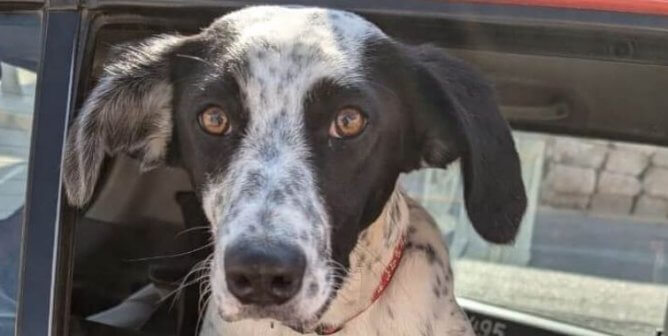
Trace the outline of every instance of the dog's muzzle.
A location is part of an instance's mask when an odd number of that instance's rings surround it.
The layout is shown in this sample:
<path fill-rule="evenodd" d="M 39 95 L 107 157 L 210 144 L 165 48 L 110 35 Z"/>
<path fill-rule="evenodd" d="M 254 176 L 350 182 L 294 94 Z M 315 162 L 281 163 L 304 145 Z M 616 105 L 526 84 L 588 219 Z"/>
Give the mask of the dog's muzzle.
<path fill-rule="evenodd" d="M 226 248 L 224 255 L 224 270 L 228 289 L 242 304 L 262 307 L 283 304 L 295 296 L 300 290 L 306 267 L 306 257 L 299 247 L 292 245 L 277 243 L 251 242 L 240 241 Z"/>

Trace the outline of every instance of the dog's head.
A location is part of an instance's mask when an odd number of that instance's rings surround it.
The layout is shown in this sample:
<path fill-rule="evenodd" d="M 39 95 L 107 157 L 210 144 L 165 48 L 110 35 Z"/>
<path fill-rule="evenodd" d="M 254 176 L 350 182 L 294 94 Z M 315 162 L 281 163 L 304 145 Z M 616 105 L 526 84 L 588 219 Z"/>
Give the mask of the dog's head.
<path fill-rule="evenodd" d="M 515 237 L 526 203 L 517 154 L 507 125 L 499 113 L 490 87 L 476 71 L 431 46 L 408 46 L 395 41 L 364 19 L 348 12 L 313 8 L 251 7 L 222 17 L 195 36 L 160 36 L 123 49 L 108 65 L 98 85 L 91 92 L 69 133 L 64 171 L 65 186 L 70 203 L 81 207 L 90 200 L 104 156 L 125 153 L 137 158 L 146 169 L 167 163 L 187 170 L 214 233 L 215 249 L 211 271 L 212 296 L 225 319 L 272 317 L 292 326 L 313 325 L 336 291 L 337 277 L 334 264 L 348 267 L 349 257 L 361 232 L 377 218 L 392 193 L 399 174 L 423 167 L 444 167 L 461 157 L 467 211 L 476 231 L 492 242 L 509 242 Z"/>

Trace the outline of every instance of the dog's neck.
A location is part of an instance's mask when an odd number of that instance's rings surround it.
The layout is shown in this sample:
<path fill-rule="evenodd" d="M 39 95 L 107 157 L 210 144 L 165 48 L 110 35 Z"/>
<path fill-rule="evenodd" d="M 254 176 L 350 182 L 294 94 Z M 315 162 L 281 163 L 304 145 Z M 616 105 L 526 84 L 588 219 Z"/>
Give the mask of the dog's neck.
<path fill-rule="evenodd" d="M 321 324 L 340 331 L 333 334 L 342 336 L 361 335 L 450 335 L 471 336 L 475 335 L 464 313 L 455 301 L 452 274 L 447 250 L 444 245 L 438 228 L 433 220 L 425 210 L 397 189 L 377 220 L 360 235 L 359 241 L 350 256 L 351 268 L 337 295 L 321 319 Z M 221 320 L 214 307 L 209 306 L 200 336 L 229 335 L 254 335 L 295 336 L 300 334 L 272 320 L 246 320 L 230 323 Z M 394 257 L 395 246 L 406 236 L 404 253 L 391 281 L 380 297 L 374 302 L 373 297 L 387 265 Z"/>
<path fill-rule="evenodd" d="M 343 327 L 349 321 L 353 319 L 374 304 L 374 295 L 383 284 L 383 273 L 394 272 L 387 266 L 393 262 L 397 262 L 397 250 L 403 248 L 402 244 L 408 230 L 409 218 L 409 211 L 407 202 L 400 188 L 396 187 L 389 200 L 383 209 L 379 217 L 366 229 L 361 233 L 357 244 L 350 255 L 350 269 L 335 298 L 321 320 L 323 325 L 333 328 Z"/>

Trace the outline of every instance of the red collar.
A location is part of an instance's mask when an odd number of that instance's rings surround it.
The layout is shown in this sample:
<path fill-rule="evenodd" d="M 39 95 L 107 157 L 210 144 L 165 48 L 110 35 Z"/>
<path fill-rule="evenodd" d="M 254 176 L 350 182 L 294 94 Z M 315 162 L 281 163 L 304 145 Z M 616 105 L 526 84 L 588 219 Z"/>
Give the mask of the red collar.
<path fill-rule="evenodd" d="M 362 314 L 366 310 L 377 301 L 389 284 L 393 277 L 403 255 L 405 244 L 405 236 L 402 236 L 394 249 L 392 258 L 385 268 L 381 276 L 380 282 L 374 291 L 369 304 L 363 309 L 344 321 L 344 322 L 337 326 L 325 325 L 320 325 L 315 332 L 319 335 L 331 335 L 343 329 L 345 324 Z"/>

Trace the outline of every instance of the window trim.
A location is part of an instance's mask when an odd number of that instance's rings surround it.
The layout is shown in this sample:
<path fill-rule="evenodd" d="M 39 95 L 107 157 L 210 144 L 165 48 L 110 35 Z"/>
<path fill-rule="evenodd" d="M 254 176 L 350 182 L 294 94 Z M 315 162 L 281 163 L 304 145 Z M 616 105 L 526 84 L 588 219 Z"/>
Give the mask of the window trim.
<path fill-rule="evenodd" d="M 52 335 L 64 321 L 55 315 L 56 279 L 70 274 L 63 275 L 58 265 L 60 250 L 59 238 L 61 207 L 61 160 L 68 116 L 72 108 L 71 99 L 74 74 L 77 39 L 80 16 L 78 11 L 46 11 L 43 16 L 41 62 L 39 66 L 37 88 L 29 164 L 28 181 L 22 239 L 21 268 L 20 268 L 16 325 L 16 335 Z M 55 30 L 58 34 L 47 34 Z"/>

